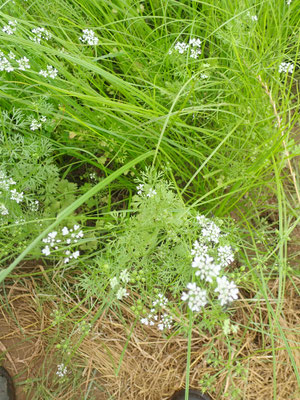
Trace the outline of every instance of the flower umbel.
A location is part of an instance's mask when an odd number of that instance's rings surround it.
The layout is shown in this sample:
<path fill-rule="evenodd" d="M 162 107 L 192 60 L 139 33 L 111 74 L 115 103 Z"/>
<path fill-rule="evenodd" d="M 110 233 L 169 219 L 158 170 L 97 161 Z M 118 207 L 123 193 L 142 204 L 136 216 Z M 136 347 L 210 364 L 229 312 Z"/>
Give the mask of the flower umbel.
<path fill-rule="evenodd" d="M 3 26 L 2 31 L 7 34 L 9 35 L 13 35 L 16 30 L 17 21 L 15 20 L 13 21 L 8 21 L 8 24 L 5 26 Z"/>
<path fill-rule="evenodd" d="M 290 62 L 282 62 L 279 66 L 279 70 L 278 68 L 279 73 L 287 73 L 287 72 L 291 74 L 293 73 L 294 69 L 294 64 Z"/>
<path fill-rule="evenodd" d="M 99 41 L 98 37 L 96 36 L 94 31 L 90 29 L 85 29 L 82 31 L 83 33 L 82 37 L 79 37 L 79 40 L 84 43 L 86 43 L 90 45 L 97 45 Z"/>
<path fill-rule="evenodd" d="M 217 280 L 217 287 L 215 290 L 215 292 L 219 293 L 218 300 L 219 298 L 220 303 L 222 306 L 226 305 L 234 300 L 238 299 L 238 292 L 239 292 L 237 287 L 233 281 L 229 282 L 226 276 L 222 276 L 224 277 L 218 277 Z"/>
<path fill-rule="evenodd" d="M 203 290 L 199 288 L 196 284 L 197 283 L 188 283 L 187 286 L 188 292 L 183 292 L 181 299 L 184 301 L 188 301 L 188 306 L 192 312 L 200 312 L 203 307 L 207 304 L 207 300 L 206 295 L 207 294 L 206 290 Z"/>

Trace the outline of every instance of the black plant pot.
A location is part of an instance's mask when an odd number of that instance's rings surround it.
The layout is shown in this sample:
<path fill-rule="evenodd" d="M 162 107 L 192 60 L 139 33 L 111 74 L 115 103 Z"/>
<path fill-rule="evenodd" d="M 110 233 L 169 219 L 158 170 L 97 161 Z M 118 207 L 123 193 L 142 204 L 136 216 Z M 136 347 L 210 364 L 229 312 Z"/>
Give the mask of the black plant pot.
<path fill-rule="evenodd" d="M 201 393 L 199 390 L 192 389 L 189 389 L 189 395 L 188 399 L 191 400 L 213 400 L 206 394 Z M 181 389 L 173 394 L 173 396 L 168 400 L 185 400 L 185 389 Z"/>
<path fill-rule="evenodd" d="M 7 370 L 3 367 L 0 367 L 0 400 L 16 400 L 16 398 L 14 386 L 13 381 L 10 375 Z"/>

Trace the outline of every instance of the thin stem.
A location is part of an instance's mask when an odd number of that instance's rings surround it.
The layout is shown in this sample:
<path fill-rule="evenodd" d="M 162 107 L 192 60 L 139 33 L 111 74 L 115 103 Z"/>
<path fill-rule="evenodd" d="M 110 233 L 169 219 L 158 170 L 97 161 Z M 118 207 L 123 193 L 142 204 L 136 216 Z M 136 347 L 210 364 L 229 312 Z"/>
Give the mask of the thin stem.
<path fill-rule="evenodd" d="M 270 102 L 273 108 L 274 114 L 276 118 L 278 127 L 280 129 L 282 137 L 284 137 L 284 130 L 281 129 L 281 119 L 278 113 L 275 101 L 273 99 L 271 92 L 268 88 L 267 84 L 261 80 L 263 79 L 258 75 L 259 80 L 270 100 Z M 296 179 L 296 175 L 291 163 L 290 156 L 285 139 L 283 139 L 283 141 L 284 151 L 287 158 L 288 165 L 295 189 L 299 204 L 300 204 L 300 195 Z"/>
<path fill-rule="evenodd" d="M 188 338 L 187 357 L 186 379 L 185 386 L 186 386 L 185 393 L 185 400 L 189 400 L 189 380 L 190 370 L 191 352 L 191 348 L 192 332 L 193 318 L 193 314 L 191 310 L 189 310 L 189 325 Z"/>

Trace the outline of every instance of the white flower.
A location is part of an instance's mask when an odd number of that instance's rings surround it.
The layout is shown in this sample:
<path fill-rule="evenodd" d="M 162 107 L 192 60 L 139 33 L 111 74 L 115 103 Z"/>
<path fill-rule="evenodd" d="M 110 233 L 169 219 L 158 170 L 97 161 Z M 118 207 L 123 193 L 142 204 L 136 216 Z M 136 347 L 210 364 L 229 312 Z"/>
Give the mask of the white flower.
<path fill-rule="evenodd" d="M 138 195 L 142 195 L 142 194 L 144 190 L 144 184 L 139 184 L 141 185 L 138 185 L 136 189 L 138 190 L 137 193 Z"/>
<path fill-rule="evenodd" d="M 51 252 L 49 247 L 47 244 L 44 249 L 42 251 L 43 255 L 44 253 L 45 255 L 46 256 L 50 255 Z"/>
<path fill-rule="evenodd" d="M 18 69 L 24 71 L 27 69 L 30 69 L 29 59 L 27 57 L 23 57 L 20 59 L 15 61 L 19 64 L 19 65 Z"/>
<path fill-rule="evenodd" d="M 75 251 L 72 255 L 72 258 L 76 259 L 80 256 L 80 252 L 79 251 Z"/>
<path fill-rule="evenodd" d="M 57 231 L 52 231 L 54 232 L 50 232 L 48 235 L 49 238 L 53 240 L 57 235 Z"/>
<path fill-rule="evenodd" d="M 58 70 L 52 66 L 51 65 L 47 65 L 47 70 L 40 70 L 39 73 L 41 75 L 45 77 L 45 78 L 49 77 L 53 79 L 55 79 L 58 73 Z"/>
<path fill-rule="evenodd" d="M 288 0 L 286 1 L 287 5 L 290 5 L 292 1 L 293 0 Z"/>
<path fill-rule="evenodd" d="M 149 322 L 148 318 L 141 318 L 140 322 L 145 325 L 149 325 Z"/>
<path fill-rule="evenodd" d="M 210 222 L 208 221 L 210 220 L 203 215 L 197 215 L 196 218 L 200 226 L 204 226 L 208 223 L 206 222 Z"/>
<path fill-rule="evenodd" d="M 116 278 L 118 277 L 114 277 L 110 279 L 110 285 L 113 290 L 119 283 L 118 279 Z"/>
<path fill-rule="evenodd" d="M 175 50 L 179 52 L 179 54 L 183 54 L 188 50 L 189 46 L 189 45 L 183 42 L 177 42 L 174 47 Z"/>
<path fill-rule="evenodd" d="M 56 374 L 60 377 L 64 377 L 67 373 L 67 369 L 63 363 L 58 365 Z"/>
<path fill-rule="evenodd" d="M 13 21 L 8 21 L 8 24 L 2 28 L 2 31 L 5 33 L 9 35 L 12 35 L 16 30 L 17 21 L 15 20 Z"/>
<path fill-rule="evenodd" d="M 48 74 L 50 78 L 55 79 L 56 75 L 57 77 L 58 71 L 58 70 L 52 66 L 50 65 L 48 65 L 47 68 Z"/>
<path fill-rule="evenodd" d="M 42 39 L 48 41 L 52 37 L 51 33 L 44 28 L 43 27 L 39 27 L 31 30 L 32 33 L 34 33 L 34 36 L 30 38 L 32 40 L 38 43 L 40 43 Z"/>
<path fill-rule="evenodd" d="M 167 306 L 168 300 L 162 293 L 159 293 L 156 298 L 152 303 L 153 306 L 156 307 L 165 308 Z M 152 309 L 151 312 L 155 312 L 155 309 Z"/>
<path fill-rule="evenodd" d="M 80 38 L 78 39 L 84 43 L 88 43 L 90 45 L 97 45 L 99 41 L 98 37 L 96 37 L 94 31 L 90 29 L 85 29 L 82 31 L 83 33 L 82 37 L 78 37 Z"/>
<path fill-rule="evenodd" d="M 81 230 L 76 234 L 76 238 L 78 239 L 83 237 L 84 235 L 83 236 L 83 231 Z"/>
<path fill-rule="evenodd" d="M 291 74 L 293 73 L 294 68 L 294 64 L 289 62 L 282 62 L 279 66 L 279 70 L 278 68 L 279 73 L 283 73 L 281 72 L 287 73 L 287 72 Z"/>
<path fill-rule="evenodd" d="M 0 213 L 3 217 L 4 216 L 9 214 L 8 209 L 3 205 L 5 204 L 0 204 Z"/>
<path fill-rule="evenodd" d="M 47 70 L 41 70 L 40 69 L 39 74 L 45 77 L 46 79 L 48 77 L 48 73 Z"/>
<path fill-rule="evenodd" d="M 192 38 L 188 41 L 190 42 L 188 43 L 194 47 L 200 47 L 201 45 L 201 40 L 199 38 L 195 39 L 197 38 Z"/>
<path fill-rule="evenodd" d="M 207 304 L 206 291 L 201 289 L 197 287 L 196 283 L 188 283 L 187 286 L 188 292 L 183 292 L 181 299 L 184 301 L 188 300 L 188 306 L 192 312 L 200 312 L 202 307 L 203 307 Z"/>
<path fill-rule="evenodd" d="M 207 251 L 208 251 L 208 247 L 204 244 L 202 243 L 198 243 L 200 242 L 196 240 L 193 244 L 193 249 L 191 250 L 191 254 L 196 256 L 205 255 L 206 255 Z"/>
<path fill-rule="evenodd" d="M 89 174 L 90 179 L 94 181 L 97 181 L 97 174 L 94 172 L 93 172 Z"/>
<path fill-rule="evenodd" d="M 217 280 L 217 287 L 214 291 L 219 293 L 218 299 L 219 299 L 221 305 L 223 306 L 229 303 L 238 298 L 238 292 L 239 292 L 237 287 L 233 281 L 229 282 L 226 276 L 222 276 L 224 277 L 218 277 Z"/>
<path fill-rule="evenodd" d="M 204 73 L 201 73 L 200 76 L 201 79 L 208 79 L 208 75 Z"/>
<path fill-rule="evenodd" d="M 34 200 L 30 201 L 30 202 L 28 206 L 30 211 L 35 212 L 37 212 L 39 208 L 39 201 L 37 200 Z"/>
<path fill-rule="evenodd" d="M 206 237 L 208 241 L 211 241 L 217 243 L 219 242 L 220 230 L 220 229 L 214 222 L 210 221 L 202 228 L 202 233 L 201 231 L 202 236 Z"/>
<path fill-rule="evenodd" d="M 157 193 L 154 189 L 150 188 L 147 194 L 147 197 L 151 198 L 155 196 Z"/>
<path fill-rule="evenodd" d="M 201 53 L 201 40 L 198 38 L 190 38 L 188 45 L 184 42 L 176 42 L 174 46 L 174 50 L 178 52 L 179 54 L 183 54 L 189 50 L 190 48 L 190 57 L 195 59 L 199 58 L 198 57 Z M 168 53 L 171 54 L 173 53 L 173 49 L 170 49 Z"/>
<path fill-rule="evenodd" d="M 214 278 L 218 276 L 221 270 L 221 265 L 217 264 L 215 264 L 213 257 L 211 257 L 207 254 L 202 254 L 204 255 L 199 255 L 195 257 L 192 263 L 192 268 L 197 268 L 195 275 L 200 277 L 200 279 L 205 280 L 211 283 L 213 279 Z"/>
<path fill-rule="evenodd" d="M 16 56 L 11 50 L 8 55 L 9 58 L 11 59 L 15 59 L 16 57 Z"/>
<path fill-rule="evenodd" d="M 69 231 L 67 227 L 65 226 L 66 227 L 62 228 L 62 233 L 64 236 L 70 233 L 69 232 Z"/>
<path fill-rule="evenodd" d="M 7 59 L 8 58 L 2 57 L 0 57 L 0 71 L 5 71 L 9 72 L 14 71 L 14 67 L 12 65 Z"/>
<path fill-rule="evenodd" d="M 41 116 L 40 121 L 42 122 L 46 122 L 47 119 L 46 116 Z"/>
<path fill-rule="evenodd" d="M 161 315 L 161 317 L 160 321 L 157 326 L 158 326 L 158 329 L 162 331 L 166 329 L 170 329 L 172 328 L 173 320 L 171 316 L 166 313 L 165 313 Z"/>
<path fill-rule="evenodd" d="M 218 252 L 219 262 L 222 267 L 225 267 L 230 264 L 234 261 L 234 255 L 230 246 L 226 245 L 227 246 L 221 246 L 218 248 Z"/>
<path fill-rule="evenodd" d="M 18 203 L 20 203 L 23 199 L 23 192 L 17 192 L 16 189 L 11 189 L 13 190 L 10 190 L 11 195 L 10 199 L 13 200 L 14 200 Z"/>
<path fill-rule="evenodd" d="M 197 59 L 200 54 L 201 56 L 201 49 L 191 49 L 190 56 L 191 58 L 196 59 Z"/>
<path fill-rule="evenodd" d="M 34 131 L 40 128 L 41 128 L 42 124 L 35 119 L 32 119 L 30 127 L 31 130 Z"/>
<path fill-rule="evenodd" d="M 116 296 L 118 300 L 122 300 L 122 298 L 127 296 L 129 295 L 125 288 L 121 288 L 117 291 Z"/>
<path fill-rule="evenodd" d="M 126 269 L 122 271 L 119 276 L 120 280 L 124 283 L 128 283 L 129 281 L 130 276 L 127 270 L 128 269 Z"/>

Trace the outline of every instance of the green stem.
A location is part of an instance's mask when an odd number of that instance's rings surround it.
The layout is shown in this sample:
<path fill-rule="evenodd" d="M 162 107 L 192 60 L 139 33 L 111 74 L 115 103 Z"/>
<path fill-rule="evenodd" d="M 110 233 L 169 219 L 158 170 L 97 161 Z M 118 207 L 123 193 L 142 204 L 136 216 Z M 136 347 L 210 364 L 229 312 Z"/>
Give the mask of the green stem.
<path fill-rule="evenodd" d="M 186 379 L 185 387 L 186 385 L 185 394 L 185 400 L 189 400 L 189 380 L 190 370 L 191 350 L 192 331 L 193 319 L 193 313 L 190 309 L 189 312 L 189 323 L 188 338 L 187 357 Z"/>

